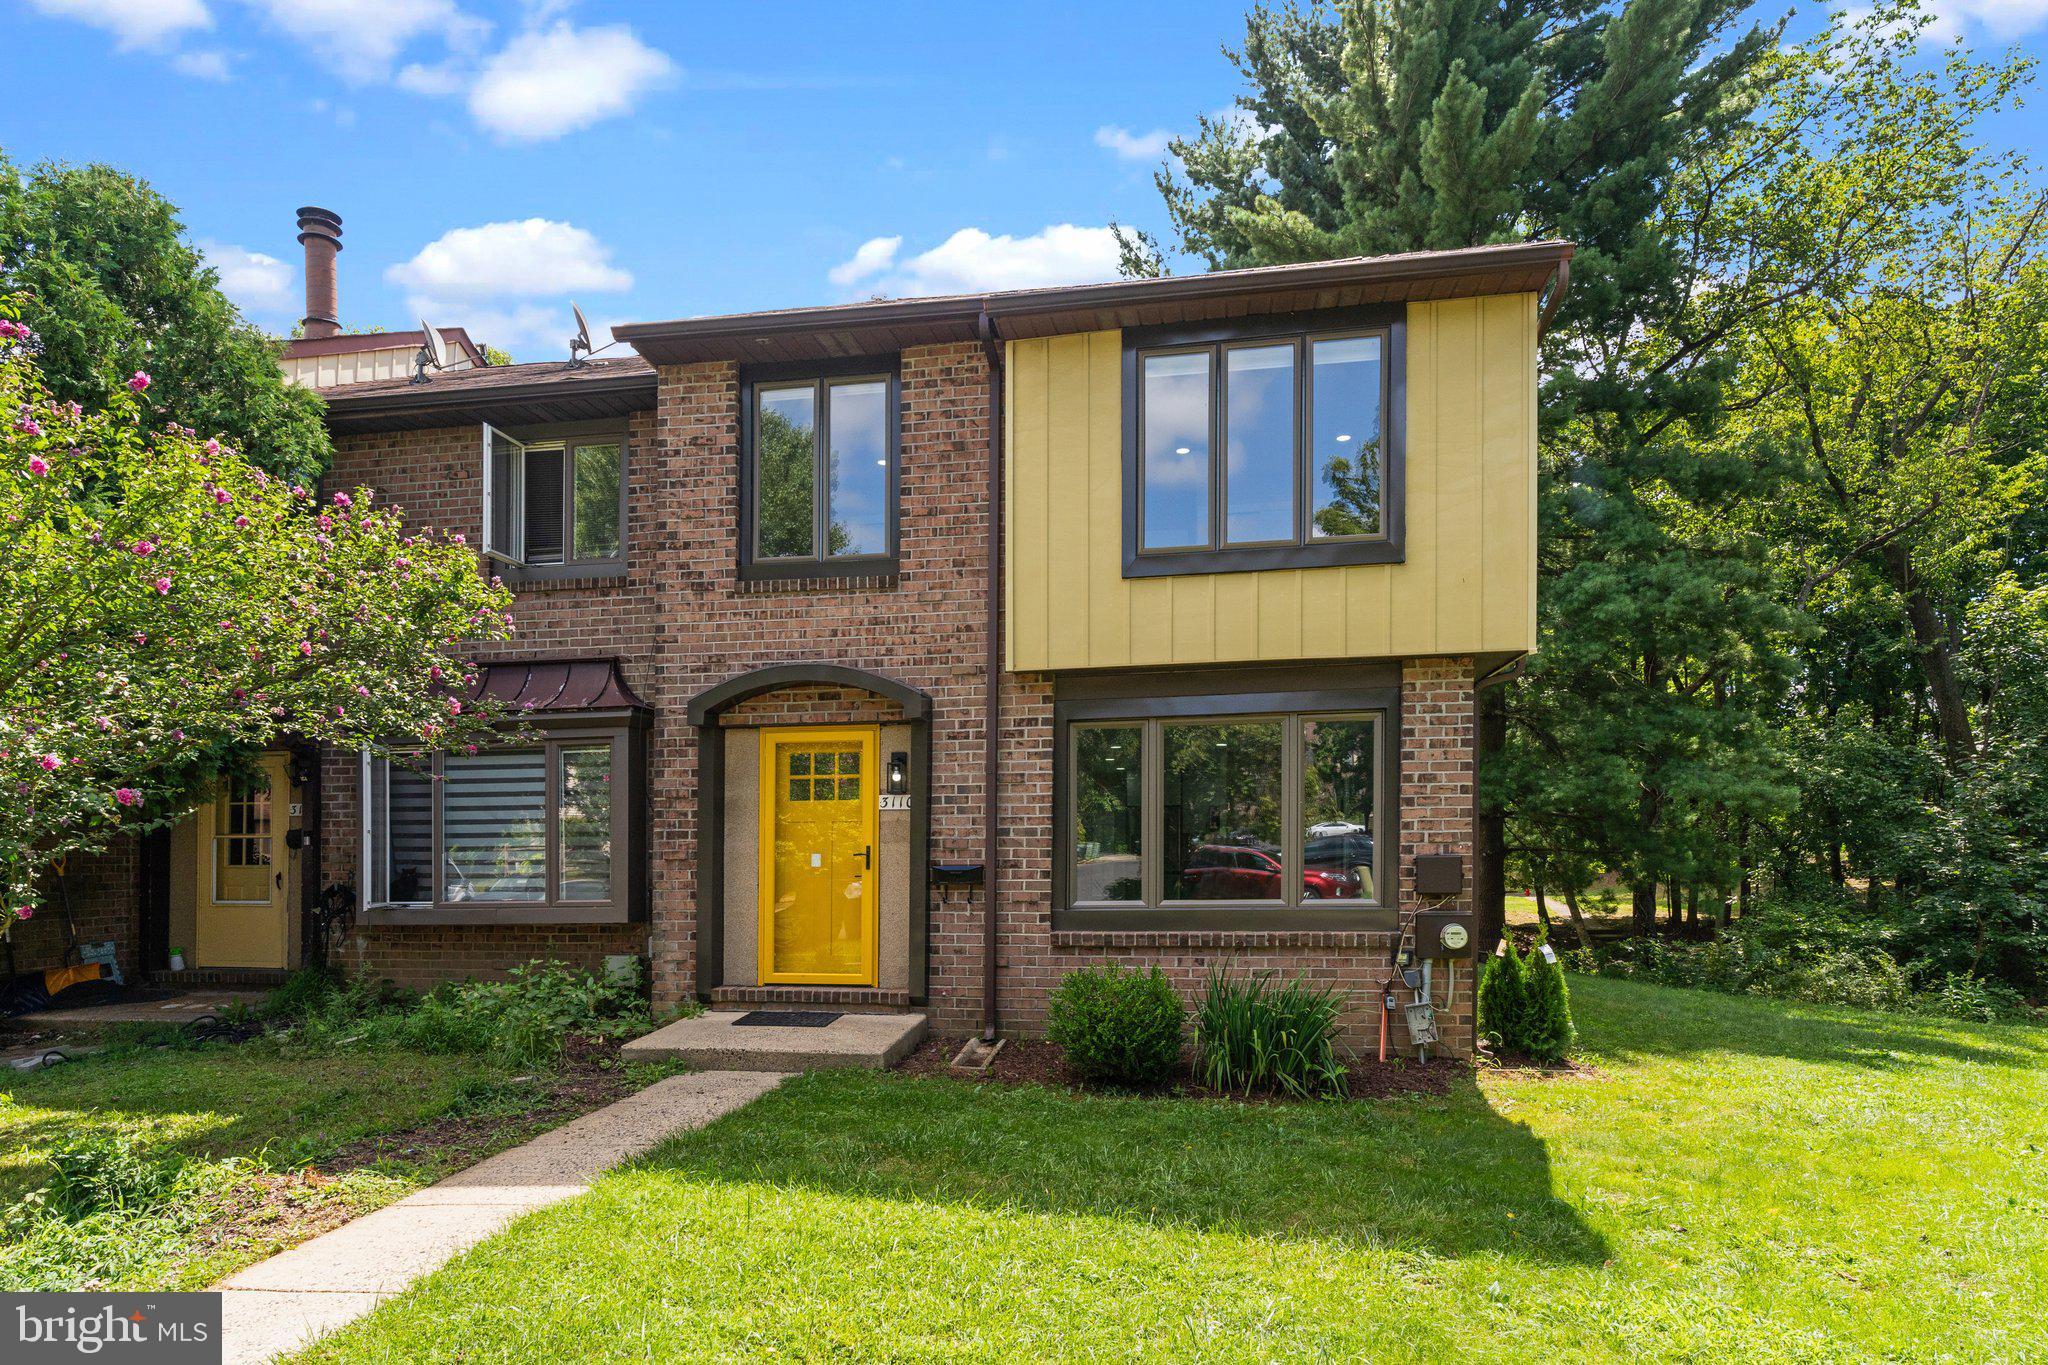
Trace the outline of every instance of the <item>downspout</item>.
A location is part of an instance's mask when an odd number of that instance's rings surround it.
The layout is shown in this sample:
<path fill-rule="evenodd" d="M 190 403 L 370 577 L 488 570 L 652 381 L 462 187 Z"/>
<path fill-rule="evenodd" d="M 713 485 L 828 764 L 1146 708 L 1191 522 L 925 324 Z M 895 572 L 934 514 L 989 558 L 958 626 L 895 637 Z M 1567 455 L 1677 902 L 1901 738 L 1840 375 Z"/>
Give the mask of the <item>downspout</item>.
<path fill-rule="evenodd" d="M 1002 398 L 1003 374 L 1001 347 L 992 318 L 984 305 L 978 320 L 978 333 L 988 366 L 987 422 L 988 510 L 984 732 L 985 739 L 983 863 L 984 932 L 983 955 L 983 1039 L 992 1043 L 999 1034 L 998 978 L 999 800 L 999 744 L 1001 735 L 1003 490 Z"/>

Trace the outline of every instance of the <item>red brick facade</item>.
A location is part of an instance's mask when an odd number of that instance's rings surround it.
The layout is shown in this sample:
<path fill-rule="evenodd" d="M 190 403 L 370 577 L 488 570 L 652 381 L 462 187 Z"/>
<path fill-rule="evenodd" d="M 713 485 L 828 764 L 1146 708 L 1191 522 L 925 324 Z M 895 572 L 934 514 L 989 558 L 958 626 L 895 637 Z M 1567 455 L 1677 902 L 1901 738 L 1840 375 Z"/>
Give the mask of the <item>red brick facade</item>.
<path fill-rule="evenodd" d="M 901 356 L 900 570 L 892 576 L 804 583 L 738 581 L 739 381 L 731 363 L 663 368 L 657 408 L 629 421 L 627 571 L 615 580 L 520 587 L 516 639 L 486 660 L 615 656 L 625 680 L 655 711 L 648 747 L 650 917 L 644 926 L 359 928 L 343 947 L 348 966 L 415 986 L 450 977 L 490 974 L 535 956 L 595 965 L 606 953 L 647 952 L 659 1006 L 697 994 L 697 735 L 684 716 L 689 700 L 712 686 L 771 664 L 828 662 L 882 674 L 930 697 L 929 849 L 933 860 L 979 862 L 983 832 L 983 712 L 987 511 L 986 361 L 977 345 L 914 347 Z M 1053 734 L 1052 679 L 1016 674 L 1002 680 L 1000 1002 L 1006 1029 L 1029 1033 L 1043 1028 L 1046 993 L 1067 970 L 1108 959 L 1158 963 L 1191 994 L 1216 960 L 1307 975 L 1354 991 L 1349 1041 L 1367 1048 L 1376 1040 L 1378 988 L 1387 975 L 1387 936 L 1366 934 L 1056 933 L 1051 929 Z M 1472 660 L 1410 660 L 1403 666 L 1398 854 L 1403 908 L 1412 907 L 1411 862 L 1417 852 L 1472 853 Z M 480 533 L 479 438 L 474 426 L 340 439 L 331 485 L 372 484 L 415 523 Z M 929 922 L 929 1007 L 940 1030 L 960 1034 L 980 1022 L 983 916 L 978 896 L 934 896 Z M 892 722 L 897 705 L 861 691 L 803 686 L 745 701 L 720 718 L 723 724 Z M 355 759 L 335 754 L 324 764 L 323 880 L 353 881 L 357 869 L 360 817 Z M 1462 973 L 1446 1039 L 1464 1053 L 1472 1040 L 1470 973 Z"/>

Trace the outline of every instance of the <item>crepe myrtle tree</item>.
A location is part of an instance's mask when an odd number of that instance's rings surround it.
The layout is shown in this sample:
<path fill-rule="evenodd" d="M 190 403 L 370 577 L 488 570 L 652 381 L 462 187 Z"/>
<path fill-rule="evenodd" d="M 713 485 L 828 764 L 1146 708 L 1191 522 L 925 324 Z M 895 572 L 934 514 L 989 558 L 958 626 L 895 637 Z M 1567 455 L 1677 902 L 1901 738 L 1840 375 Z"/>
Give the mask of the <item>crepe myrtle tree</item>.
<path fill-rule="evenodd" d="M 36 366 L 36 337 L 0 298 L 0 600 L 0 933 L 35 912 L 39 884 L 56 860 L 183 817 L 222 771 L 283 737 L 381 753 L 474 747 L 507 720 L 496 708 L 466 700 L 476 677 L 467 660 L 474 644 L 510 636 L 509 592 L 481 575 L 463 535 L 406 527 L 400 511 L 375 504 L 371 490 L 337 491 L 327 498 L 263 471 L 234 449 L 182 427 L 148 430 L 138 398 L 151 379 L 137 371 L 122 395 L 94 413 L 50 398 Z"/>

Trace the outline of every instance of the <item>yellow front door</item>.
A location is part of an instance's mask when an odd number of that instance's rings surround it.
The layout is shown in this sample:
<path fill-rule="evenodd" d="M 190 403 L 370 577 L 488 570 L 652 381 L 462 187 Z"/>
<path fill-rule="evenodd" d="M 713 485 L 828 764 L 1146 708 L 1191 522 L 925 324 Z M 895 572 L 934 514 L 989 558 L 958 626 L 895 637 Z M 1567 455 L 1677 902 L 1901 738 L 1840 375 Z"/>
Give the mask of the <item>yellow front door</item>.
<path fill-rule="evenodd" d="M 284 803 L 289 798 L 284 756 L 266 754 L 256 775 L 223 783 L 213 802 L 195 812 L 198 836 L 195 967 L 286 968 L 289 942 L 282 834 L 286 824 Z"/>
<path fill-rule="evenodd" d="M 878 733 L 875 727 L 763 729 L 760 750 L 760 976 L 763 983 L 823 983 L 871 985 L 877 982 L 875 773 Z"/>

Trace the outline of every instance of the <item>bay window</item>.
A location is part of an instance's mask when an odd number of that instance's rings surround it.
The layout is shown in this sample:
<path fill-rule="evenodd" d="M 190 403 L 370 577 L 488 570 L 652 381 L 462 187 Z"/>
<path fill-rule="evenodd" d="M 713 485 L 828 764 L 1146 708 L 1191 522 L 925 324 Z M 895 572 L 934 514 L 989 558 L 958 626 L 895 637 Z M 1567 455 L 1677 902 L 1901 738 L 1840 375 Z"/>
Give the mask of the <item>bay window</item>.
<path fill-rule="evenodd" d="M 577 728 L 547 732 L 535 741 L 488 747 L 473 753 L 363 758 L 363 904 L 373 923 L 614 922 L 638 917 L 640 834 L 629 816 L 636 798 L 631 786 L 640 732 L 630 729 Z"/>

